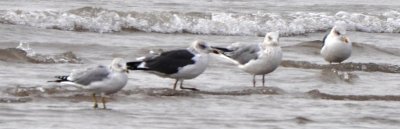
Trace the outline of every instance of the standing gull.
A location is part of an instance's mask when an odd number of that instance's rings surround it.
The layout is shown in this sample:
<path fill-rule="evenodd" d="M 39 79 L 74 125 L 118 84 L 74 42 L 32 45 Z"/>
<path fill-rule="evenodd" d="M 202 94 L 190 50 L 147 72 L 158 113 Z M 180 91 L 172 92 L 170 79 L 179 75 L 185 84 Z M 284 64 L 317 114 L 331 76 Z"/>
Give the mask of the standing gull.
<path fill-rule="evenodd" d="M 324 59 L 330 63 L 335 62 L 340 63 L 345 60 L 351 56 L 352 48 L 352 44 L 348 37 L 344 34 L 346 34 L 346 29 L 338 26 L 336 26 L 331 29 L 330 33 L 325 36 L 323 40 L 323 46 L 320 52 Z"/>
<path fill-rule="evenodd" d="M 263 42 L 258 44 L 243 44 L 235 43 L 231 45 L 226 48 L 220 48 L 214 47 L 218 49 L 223 52 L 222 57 L 226 58 L 238 65 L 238 67 L 248 73 L 253 74 L 253 88 L 256 84 L 255 75 L 262 75 L 262 85 L 265 86 L 265 75 L 272 72 L 280 65 L 282 57 L 282 53 L 281 48 L 279 45 L 279 32 L 271 32 L 267 33 Z"/>
<path fill-rule="evenodd" d="M 115 58 L 109 67 L 103 65 L 99 65 L 95 67 L 91 67 L 86 69 L 73 70 L 71 74 L 67 76 L 56 76 L 57 80 L 49 82 L 58 82 L 64 84 L 72 85 L 92 92 L 92 96 L 94 101 L 94 108 L 98 108 L 97 100 L 96 98 L 96 94 L 100 94 L 104 109 L 106 109 L 105 96 L 115 93 L 122 89 L 127 83 L 128 78 L 127 75 L 128 69 L 127 71 L 126 62 L 121 58 Z"/>
<path fill-rule="evenodd" d="M 206 42 L 200 41 L 196 40 L 198 41 L 194 41 L 190 47 L 186 49 L 181 49 L 163 52 L 159 54 L 153 54 L 150 56 L 146 56 L 140 60 L 127 63 L 128 69 L 133 70 L 144 70 L 159 76 L 162 77 L 172 78 L 176 80 L 173 88 L 175 91 L 177 83 L 180 81 L 180 89 L 198 90 L 195 88 L 187 88 L 182 86 L 185 79 L 192 79 L 198 76 L 204 72 L 208 64 L 209 53 L 214 52 L 212 48 L 208 46 Z"/>

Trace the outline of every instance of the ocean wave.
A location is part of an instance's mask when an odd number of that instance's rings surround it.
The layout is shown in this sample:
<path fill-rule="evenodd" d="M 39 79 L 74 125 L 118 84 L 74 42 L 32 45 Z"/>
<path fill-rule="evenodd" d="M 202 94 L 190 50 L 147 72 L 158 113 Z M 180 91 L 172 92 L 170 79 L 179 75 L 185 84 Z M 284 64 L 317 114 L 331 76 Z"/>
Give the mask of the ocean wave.
<path fill-rule="evenodd" d="M 400 73 L 400 66 L 396 65 L 388 64 L 366 63 L 357 63 L 349 62 L 338 64 L 318 64 L 305 61 L 284 60 L 283 60 L 281 64 L 284 67 L 290 67 L 308 69 L 332 69 L 342 71 L 357 71 L 376 72 L 395 73 Z"/>
<path fill-rule="evenodd" d="M 83 60 L 76 56 L 73 52 L 69 51 L 62 53 L 54 55 L 48 55 L 36 53 L 33 49 L 30 48 L 28 43 L 21 42 L 19 46 L 15 48 L 10 48 L 0 49 L 0 61 L 10 62 L 27 63 L 46 63 L 44 64 L 51 63 L 81 63 L 82 61 Z"/>
<path fill-rule="evenodd" d="M 379 46 L 369 44 L 356 42 L 352 42 L 352 50 L 357 52 L 364 53 L 366 52 L 371 53 L 375 53 L 381 55 L 397 56 L 400 57 L 400 49 L 396 48 L 391 48 L 377 47 Z M 320 55 L 320 51 L 322 47 L 322 43 L 323 44 L 321 40 L 315 40 L 311 41 L 308 41 L 299 43 L 294 45 L 288 46 L 284 46 L 282 47 L 284 51 L 296 52 L 301 53 L 307 53 L 313 55 Z"/>
<path fill-rule="evenodd" d="M 307 69 L 319 69 L 326 70 L 325 73 L 336 73 L 341 80 L 352 81 L 345 78 L 346 77 L 351 77 L 356 75 L 349 74 L 344 71 L 356 71 L 375 72 L 396 73 L 400 73 L 400 66 L 393 64 L 373 63 L 375 62 L 365 63 L 347 62 L 339 64 L 321 64 L 313 63 L 308 61 L 296 60 L 283 60 L 281 64 L 284 67 L 289 67 Z M 391 56 L 400 57 L 400 53 L 399 49 L 395 48 L 384 48 L 373 45 L 363 43 L 359 43 L 353 42 L 353 51 L 357 52 L 360 54 L 369 54 L 373 53 L 374 55 L 387 56 Z M 320 56 L 320 50 L 322 46 L 322 41 L 318 40 L 303 42 L 294 45 L 288 46 L 284 46 L 283 49 L 284 51 L 298 53 L 303 53 L 307 54 L 311 56 Z"/>
<path fill-rule="evenodd" d="M 276 87 L 259 87 L 257 88 L 249 88 L 239 89 L 227 91 L 228 90 L 218 91 L 196 91 L 176 90 L 165 88 L 138 88 L 131 90 L 123 90 L 117 93 L 114 97 L 122 97 L 139 95 L 152 96 L 174 96 L 191 97 L 195 97 L 201 95 L 214 95 L 235 96 L 256 95 L 254 94 L 269 95 L 292 95 L 293 97 L 308 98 L 318 99 L 339 100 L 369 101 L 400 101 L 400 95 L 337 95 L 326 93 L 321 92 L 316 89 L 305 92 L 299 93 L 288 93 L 281 89 Z M 74 99 L 74 101 L 91 101 L 91 95 L 81 91 L 80 92 L 72 89 L 67 89 L 64 87 L 50 87 L 46 88 L 38 86 L 39 87 L 22 87 L 18 86 L 6 89 L 4 92 L 10 96 L 4 98 L 0 98 L 0 103 L 22 103 L 29 102 L 37 98 L 45 98 L 68 99 Z M 110 101 L 114 100 L 111 96 Z"/>
<path fill-rule="evenodd" d="M 263 35 L 267 32 L 272 31 L 278 31 L 283 35 L 294 35 L 327 30 L 337 23 L 345 24 L 348 30 L 367 32 L 390 33 L 400 33 L 400 11 L 389 11 L 376 14 L 358 13 L 341 11 L 333 13 L 331 12 L 308 12 L 276 13 L 265 13 L 261 12 L 251 13 L 238 13 L 216 12 L 205 13 L 201 12 L 172 12 L 164 11 L 142 12 L 133 11 L 125 12 L 92 7 L 84 7 L 82 8 L 65 11 L 34 11 L 12 10 L 0 10 L 0 23 L 7 24 L 25 25 L 30 26 L 49 29 L 55 29 L 73 31 L 86 31 L 103 33 L 106 32 L 117 32 L 126 30 L 131 31 L 156 32 L 161 33 L 186 33 L 201 34 L 224 35 Z"/>
<path fill-rule="evenodd" d="M 135 95 L 139 94 L 151 96 L 195 96 L 200 94 L 209 95 L 226 95 L 237 96 L 257 94 L 265 94 L 274 95 L 283 94 L 286 92 L 280 88 L 274 87 L 260 87 L 256 88 L 247 88 L 239 90 L 225 91 L 227 90 L 221 91 L 197 91 L 179 90 L 175 90 L 167 88 L 138 88 L 130 90 L 123 90 L 117 93 L 117 95 L 127 96 L 131 95 Z M 45 96 L 52 97 L 64 98 L 73 97 L 80 97 L 85 96 L 90 97 L 90 94 L 85 94 L 86 92 L 79 89 L 73 87 L 63 86 L 57 86 L 53 86 L 43 87 L 40 86 L 26 87 L 19 86 L 7 88 L 4 92 L 9 95 L 16 97 L 47 97 Z"/>
<path fill-rule="evenodd" d="M 305 93 L 311 96 L 311 97 L 320 99 L 337 100 L 346 100 L 363 101 L 400 101 L 400 96 L 398 95 L 337 95 L 325 93 L 323 93 L 318 90 L 312 90 Z"/>
<path fill-rule="evenodd" d="M 0 98 L 0 103 L 24 103 L 32 101 L 32 99 L 30 98 L 23 98 L 25 97 L 17 98 L 11 98 L 7 97 L 9 98 Z"/>

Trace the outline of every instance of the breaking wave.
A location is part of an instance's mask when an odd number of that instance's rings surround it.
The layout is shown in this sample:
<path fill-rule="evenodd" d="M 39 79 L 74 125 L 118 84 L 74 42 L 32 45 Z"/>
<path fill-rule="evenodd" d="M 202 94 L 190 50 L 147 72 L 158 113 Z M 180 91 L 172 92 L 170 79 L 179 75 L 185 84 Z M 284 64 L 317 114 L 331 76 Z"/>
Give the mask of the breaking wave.
<path fill-rule="evenodd" d="M 11 10 L 0 10 L 0 23 L 9 24 L 23 25 L 49 29 L 55 29 L 73 31 L 86 31 L 103 33 L 103 32 L 136 31 L 166 33 L 185 33 L 202 34 L 225 35 L 263 35 L 269 31 L 279 31 L 283 35 L 293 35 L 326 30 L 338 23 L 347 25 L 348 30 L 367 32 L 392 33 L 400 33 L 400 11 L 389 11 L 377 14 L 372 14 L 348 12 L 342 11 L 333 13 L 325 12 L 311 12 L 273 13 L 265 13 L 261 12 L 253 13 L 238 13 L 216 12 L 209 13 L 197 12 L 173 12 L 163 11 L 143 12 L 131 11 L 125 12 L 92 7 L 84 7 L 66 11 L 33 11 Z"/>
<path fill-rule="evenodd" d="M 21 43 L 20 44 L 17 48 L 10 48 L 0 49 L 0 61 L 10 62 L 29 63 L 81 63 L 83 59 L 78 58 L 74 53 L 70 51 L 54 55 L 49 55 L 39 54 L 37 53 L 29 47 L 29 44 Z"/>

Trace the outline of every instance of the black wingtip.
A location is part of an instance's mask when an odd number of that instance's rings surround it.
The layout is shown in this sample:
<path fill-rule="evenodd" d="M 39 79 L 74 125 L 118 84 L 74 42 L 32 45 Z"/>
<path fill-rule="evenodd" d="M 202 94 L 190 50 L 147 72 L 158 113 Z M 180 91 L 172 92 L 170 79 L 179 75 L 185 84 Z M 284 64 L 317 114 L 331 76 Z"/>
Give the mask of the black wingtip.
<path fill-rule="evenodd" d="M 54 77 L 59 79 L 58 80 L 48 81 L 46 82 L 60 82 L 69 81 L 68 78 L 68 76 L 56 76 Z"/>
<path fill-rule="evenodd" d="M 214 46 L 210 47 L 216 50 L 217 50 L 224 52 L 232 52 L 232 50 L 225 48 L 221 47 L 217 47 Z"/>
<path fill-rule="evenodd" d="M 211 48 L 213 49 L 213 53 L 216 54 L 225 54 L 225 52 L 230 52 L 234 51 L 226 48 L 220 47 L 218 47 L 212 46 Z"/>
<path fill-rule="evenodd" d="M 127 65 L 127 69 L 132 70 L 136 70 L 137 68 L 140 64 L 140 62 L 127 62 L 126 65 Z"/>
<path fill-rule="evenodd" d="M 137 67 L 143 62 L 139 61 L 135 61 L 137 62 L 128 62 L 126 63 L 128 71 L 129 70 L 149 70 L 146 68 L 141 68 Z"/>

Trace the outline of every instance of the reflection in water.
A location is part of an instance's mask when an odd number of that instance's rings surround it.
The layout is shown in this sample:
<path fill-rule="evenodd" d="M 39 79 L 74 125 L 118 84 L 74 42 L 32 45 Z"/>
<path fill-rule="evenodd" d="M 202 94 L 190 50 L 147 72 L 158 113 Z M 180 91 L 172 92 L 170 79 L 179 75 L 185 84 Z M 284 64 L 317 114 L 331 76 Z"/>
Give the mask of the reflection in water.
<path fill-rule="evenodd" d="M 377 101 L 400 101 L 400 95 L 336 95 L 325 93 L 323 93 L 318 90 L 312 90 L 307 92 L 305 92 L 309 95 L 314 98 L 321 99 L 338 100 L 346 100 L 363 101 L 372 101 L 370 100 Z"/>
<path fill-rule="evenodd" d="M 334 69 L 342 71 L 357 71 L 376 72 L 396 73 L 400 73 L 400 66 L 396 65 L 388 64 L 365 63 L 356 63 L 350 62 L 338 64 L 317 64 L 305 61 L 299 61 L 287 60 L 283 60 L 281 64 L 284 67 L 290 67 L 308 69 Z"/>
<path fill-rule="evenodd" d="M 320 77 L 322 81 L 326 82 L 335 83 L 339 81 L 342 81 L 350 83 L 354 82 L 355 80 L 359 78 L 357 75 L 351 72 L 343 71 L 339 71 L 333 68 L 334 69 L 323 69 L 322 68 Z"/>

